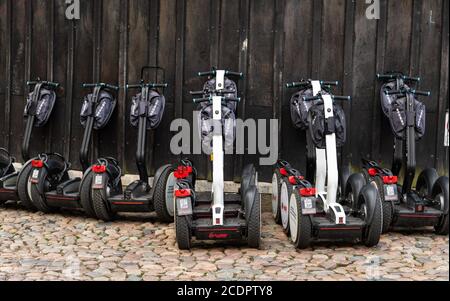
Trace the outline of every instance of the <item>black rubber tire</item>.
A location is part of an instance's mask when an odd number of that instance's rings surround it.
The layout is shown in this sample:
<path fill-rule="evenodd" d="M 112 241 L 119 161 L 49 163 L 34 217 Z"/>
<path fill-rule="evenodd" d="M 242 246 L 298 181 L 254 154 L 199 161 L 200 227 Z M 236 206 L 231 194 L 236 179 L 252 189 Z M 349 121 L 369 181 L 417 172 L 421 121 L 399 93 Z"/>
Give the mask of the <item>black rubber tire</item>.
<path fill-rule="evenodd" d="M 350 168 L 347 166 L 343 166 L 340 172 L 339 173 L 339 198 L 341 198 L 345 196 L 345 191 L 348 180 L 350 176 Z"/>
<path fill-rule="evenodd" d="M 105 198 L 106 192 L 105 194 L 106 186 L 103 190 L 97 189 L 92 189 L 92 204 L 95 214 L 95 215 L 98 219 L 103 221 L 106 222 L 110 222 L 115 220 L 116 216 L 116 214 L 109 209 L 106 204 L 107 200 L 105 200 Z M 106 173 L 105 176 L 105 183 L 109 183 L 109 177 Z"/>
<path fill-rule="evenodd" d="M 260 194 L 258 190 L 256 190 L 254 202 L 249 216 L 247 228 L 247 238 L 248 246 L 251 248 L 259 249 L 261 245 L 261 199 Z"/>
<path fill-rule="evenodd" d="M 179 249 L 182 250 L 190 250 L 191 248 L 191 235 L 190 222 L 191 216 L 176 216 L 175 219 L 176 241 Z"/>
<path fill-rule="evenodd" d="M 52 208 L 46 204 L 45 196 L 41 195 L 39 191 L 38 186 L 37 184 L 31 184 L 31 189 L 30 194 L 31 192 L 31 198 L 32 202 L 36 208 L 40 211 L 44 213 L 51 213 L 55 211 L 55 208 Z M 40 179 L 47 179 L 47 177 L 48 171 L 44 168 L 42 168 L 40 172 Z"/>
<path fill-rule="evenodd" d="M 419 195 L 423 197 L 427 197 L 431 198 L 432 196 L 434 186 L 439 177 L 439 176 L 436 170 L 432 168 L 428 168 L 430 169 L 426 169 L 419 175 L 416 186 L 416 190 L 419 194 Z"/>
<path fill-rule="evenodd" d="M 437 197 L 438 195 L 442 194 L 444 199 L 444 201 L 448 209 L 449 201 L 449 178 L 447 177 L 440 177 L 436 182 L 433 189 L 433 194 L 432 192 L 433 199 Z M 435 233 L 439 235 L 448 235 L 449 233 L 449 214 L 447 213 L 441 217 L 439 224 L 435 226 Z"/>
<path fill-rule="evenodd" d="M 274 218 L 276 224 L 281 225 L 281 214 L 280 197 L 281 185 L 282 177 L 278 169 L 274 172 L 272 183 L 272 214 Z M 274 194 L 274 187 L 275 183 L 274 182 L 276 176 L 277 186 L 277 190 L 278 192 L 276 196 Z M 275 213 L 274 210 L 275 206 L 277 207 L 277 211 Z"/>
<path fill-rule="evenodd" d="M 364 239 L 364 243 L 366 247 L 372 247 L 377 246 L 379 242 L 382 234 L 383 223 L 382 216 L 383 212 L 382 211 L 382 202 L 380 198 L 378 193 L 376 193 L 376 204 L 373 215 L 373 219 L 371 224 L 366 226 L 366 229 Z M 366 190 L 362 190 L 360 196 L 360 200 L 359 202 L 361 205 L 367 202 L 368 195 L 366 194 Z M 375 187 L 370 187 L 375 190 Z"/>
<path fill-rule="evenodd" d="M 371 177 L 368 172 L 367 169 L 363 169 L 362 173 L 366 182 L 366 184 L 371 182 L 372 178 L 371 180 Z"/>
<path fill-rule="evenodd" d="M 383 227 L 382 232 L 384 234 L 388 233 L 390 228 L 392 224 L 394 212 L 394 206 L 392 202 L 390 201 L 386 201 L 385 199 L 384 188 L 384 184 L 383 180 L 379 177 L 375 177 L 375 181 L 382 204 Z"/>
<path fill-rule="evenodd" d="M 312 233 L 313 229 L 312 225 L 311 216 L 306 216 L 302 214 L 301 197 L 298 191 L 294 189 L 293 194 L 297 203 L 295 212 L 292 208 L 291 201 L 293 201 L 292 196 L 289 203 L 290 211 L 290 227 L 295 227 L 292 219 L 295 215 L 297 218 L 297 237 L 294 239 L 291 235 L 291 240 L 293 241 L 294 245 L 297 249 L 306 249 L 310 247 L 312 239 Z"/>
<path fill-rule="evenodd" d="M 173 172 L 173 168 L 166 168 L 162 173 L 157 183 L 154 183 L 154 188 L 153 203 L 155 211 L 159 220 L 165 223 L 170 223 L 174 221 L 174 217 L 169 214 L 167 207 L 166 202 L 166 196 L 167 194 L 166 189 L 166 185 L 169 178 Z"/>
<path fill-rule="evenodd" d="M 17 180 L 17 189 L 20 202 L 27 210 L 34 212 L 38 210 L 31 200 L 30 196 L 28 193 L 28 182 L 30 178 L 33 168 L 31 164 L 29 164 L 24 166 Z"/>
<path fill-rule="evenodd" d="M 366 181 L 363 174 L 361 173 L 359 174 L 354 174 L 349 177 L 346 187 L 345 198 L 350 204 L 351 208 L 355 210 L 358 210 L 357 206 L 358 206 L 357 202 L 361 189 L 366 185 Z"/>
<path fill-rule="evenodd" d="M 92 203 L 91 194 L 92 189 L 91 188 L 92 186 L 93 172 L 88 172 L 90 173 L 86 174 L 81 184 L 80 191 L 80 202 L 83 209 L 87 217 L 92 218 L 96 218 L 96 214 L 93 207 Z"/>

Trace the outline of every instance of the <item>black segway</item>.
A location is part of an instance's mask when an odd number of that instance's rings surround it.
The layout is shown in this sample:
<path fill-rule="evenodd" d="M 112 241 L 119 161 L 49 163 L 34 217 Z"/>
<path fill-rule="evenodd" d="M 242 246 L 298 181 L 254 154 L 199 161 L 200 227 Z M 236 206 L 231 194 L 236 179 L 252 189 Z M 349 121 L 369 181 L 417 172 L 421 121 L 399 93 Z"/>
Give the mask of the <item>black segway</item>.
<path fill-rule="evenodd" d="M 239 193 L 224 193 L 224 150 L 233 146 L 235 137 L 235 121 L 237 104 L 240 100 L 237 96 L 237 88 L 236 83 L 227 77 L 232 77 L 242 78 L 242 73 L 220 70 L 214 70 L 209 72 L 200 72 L 199 76 L 204 77 L 208 76 L 209 80 L 205 83 L 203 91 L 191 92 L 192 95 L 200 97 L 194 99 L 194 103 L 200 105 L 199 125 L 202 144 L 205 153 L 211 153 L 211 160 L 213 167 L 213 173 L 212 192 L 195 192 L 196 171 L 192 163 L 187 160 L 183 160 L 175 173 L 177 180 L 175 191 L 175 215 L 176 241 L 180 249 L 190 249 L 192 236 L 199 240 L 245 240 L 251 248 L 259 248 L 261 239 L 261 200 L 258 188 L 258 176 L 254 165 L 248 165 L 244 169 Z"/>
<path fill-rule="evenodd" d="M 44 81 L 39 80 L 27 83 L 27 85 L 35 88 L 28 96 L 24 114 L 26 121 L 25 131 L 22 146 L 22 157 L 25 163 L 20 171 L 16 171 L 13 165 L 15 159 L 4 149 L 0 149 L 0 203 L 4 203 L 8 201 L 21 201 L 21 204 L 30 210 L 37 210 L 31 201 L 29 194 L 27 192 L 28 178 L 31 173 L 36 158 L 30 160 L 29 148 L 31 136 L 34 128 L 42 127 L 46 125 L 53 111 L 56 100 L 56 95 L 55 91 L 59 88 L 59 83 Z"/>
<path fill-rule="evenodd" d="M 383 203 L 383 231 L 387 232 L 390 228 L 413 228 L 434 226 L 436 234 L 448 235 L 449 231 L 448 217 L 449 197 L 449 182 L 448 177 L 439 177 L 437 171 L 432 168 L 425 169 L 418 177 L 415 191 L 412 186 L 416 173 L 416 141 L 420 140 L 425 134 L 425 123 L 426 110 L 425 105 L 418 100 L 417 96 L 430 96 L 431 92 L 417 91 L 410 87 L 419 82 L 421 78 L 408 77 L 398 72 L 377 76 L 384 83 L 381 89 L 381 102 L 384 113 L 389 120 L 395 137 L 394 146 L 394 157 L 392 170 L 381 167 L 376 161 L 363 160 L 363 173 L 367 181 L 375 186 L 378 190 Z M 403 166 L 404 171 L 402 184 L 397 183 Z"/>
<path fill-rule="evenodd" d="M 343 172 L 339 176 L 337 148 L 343 146 L 346 140 L 345 117 L 343 109 L 334 102 L 339 100 L 348 101 L 350 97 L 333 96 L 329 86 L 337 85 L 337 82 L 327 82 L 308 80 L 286 85 L 289 88 L 296 88 L 300 90 L 291 98 L 291 111 L 293 124 L 299 129 L 307 131 L 307 173 L 305 177 L 291 167 L 289 163 L 282 161 L 278 162 L 273 178 L 273 193 L 272 200 L 273 214 L 277 222 L 282 224 L 284 230 L 290 237 L 296 247 L 302 249 L 309 247 L 315 241 L 335 241 L 362 242 L 369 247 L 377 245 L 381 236 L 382 218 L 382 206 L 376 190 L 372 185 L 365 185 L 364 177 L 360 174 L 355 174 L 349 177 Z M 357 210 L 345 204 L 353 200 L 357 205 Z M 322 86 L 328 86 L 325 90 Z"/>
<path fill-rule="evenodd" d="M 95 213 L 90 203 L 85 200 L 89 200 L 90 186 L 93 179 L 94 173 L 89 164 L 89 150 L 93 130 L 99 130 L 104 128 L 108 123 L 115 109 L 117 102 L 112 93 L 114 91 L 118 91 L 119 87 L 113 85 L 102 83 L 95 84 L 83 84 L 83 88 L 93 89 L 93 93 L 87 95 L 84 99 L 81 111 L 80 118 L 82 124 L 85 129 L 80 152 L 80 160 L 83 170 L 83 178 L 70 178 L 69 172 L 71 165 L 64 157 L 58 154 L 41 154 L 33 163 L 33 169 L 29 178 L 29 184 L 26 191 L 31 197 L 32 202 L 41 212 L 51 212 L 58 208 L 75 209 L 83 209 L 88 217 L 95 217 Z M 113 158 L 107 161 L 112 165 L 117 165 Z"/>
<path fill-rule="evenodd" d="M 91 186 L 91 193 L 85 201 L 91 203 L 97 217 L 102 220 L 107 221 L 113 220 L 118 212 L 156 212 L 160 221 L 169 222 L 173 221 L 174 212 L 173 207 L 174 202 L 173 193 L 173 188 L 175 184 L 173 165 L 165 165 L 156 171 L 153 183 L 153 189 L 150 185 L 146 161 L 147 137 L 149 130 L 154 130 L 161 124 L 165 108 L 165 96 L 156 89 L 160 88 L 165 89 L 168 84 L 150 83 L 144 81 L 144 70 L 157 70 L 163 72 L 163 82 L 165 77 L 163 68 L 157 67 L 143 67 L 141 71 L 141 83 L 134 85 L 127 85 L 127 89 L 139 89 L 140 93 L 133 98 L 131 110 L 131 126 L 138 128 L 138 135 L 136 157 L 136 161 L 139 173 L 139 180 L 132 183 L 122 192 L 120 179 L 121 173 L 106 159 L 99 159 L 92 169 L 94 173 L 94 180 Z M 110 167 L 117 172 L 111 172 Z"/>

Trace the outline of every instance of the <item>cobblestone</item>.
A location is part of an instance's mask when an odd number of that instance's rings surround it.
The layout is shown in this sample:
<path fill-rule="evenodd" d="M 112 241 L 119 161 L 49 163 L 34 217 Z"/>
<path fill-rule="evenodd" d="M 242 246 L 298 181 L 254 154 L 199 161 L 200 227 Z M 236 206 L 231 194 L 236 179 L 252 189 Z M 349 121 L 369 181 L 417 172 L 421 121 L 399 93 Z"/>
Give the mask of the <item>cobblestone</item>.
<path fill-rule="evenodd" d="M 179 251 L 176 246 L 173 225 L 159 224 L 153 214 L 138 217 L 127 214 L 114 223 L 104 223 L 72 213 L 48 215 L 26 212 L 9 205 L 0 209 L 0 280 L 92 280 L 97 281 L 112 280 L 116 281 L 201 280 L 380 280 L 390 281 L 395 280 L 430 280 L 449 281 L 449 238 L 437 236 L 426 230 L 416 233 L 392 233 L 384 236 L 376 248 L 369 249 L 362 246 L 320 244 L 309 250 L 297 251 L 278 225 L 274 224 L 271 214 L 263 213 L 263 241 L 261 250 L 253 250 L 240 243 L 225 244 L 221 243 L 194 243 L 193 251 Z"/>

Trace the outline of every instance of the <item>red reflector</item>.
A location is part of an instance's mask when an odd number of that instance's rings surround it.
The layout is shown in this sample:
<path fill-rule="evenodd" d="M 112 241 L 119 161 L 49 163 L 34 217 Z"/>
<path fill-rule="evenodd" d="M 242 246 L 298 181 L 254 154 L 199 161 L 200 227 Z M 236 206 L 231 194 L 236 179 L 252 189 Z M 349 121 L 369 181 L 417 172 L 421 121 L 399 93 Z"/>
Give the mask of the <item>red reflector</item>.
<path fill-rule="evenodd" d="M 286 169 L 285 168 L 281 168 L 279 171 L 282 176 L 288 176 L 288 173 Z"/>
<path fill-rule="evenodd" d="M 229 234 L 224 233 L 220 234 L 216 233 L 211 233 L 208 235 L 209 239 L 225 239 L 229 237 Z"/>
<path fill-rule="evenodd" d="M 308 197 L 315 196 L 316 194 L 316 188 L 301 188 L 299 191 L 301 196 L 304 197 Z"/>
<path fill-rule="evenodd" d="M 193 168 L 190 166 L 179 166 L 175 172 L 174 173 L 175 178 L 180 179 L 185 179 L 193 172 Z"/>
<path fill-rule="evenodd" d="M 344 220 L 343 217 L 339 217 L 339 224 L 344 224 Z"/>
<path fill-rule="evenodd" d="M 179 190 L 175 190 L 175 197 L 180 198 L 185 198 L 191 196 L 191 190 L 189 189 L 183 189 Z"/>
<path fill-rule="evenodd" d="M 33 160 L 32 163 L 32 167 L 35 168 L 41 168 L 45 165 L 44 164 L 42 160 Z"/>
<path fill-rule="evenodd" d="M 106 171 L 106 166 L 104 165 L 94 165 L 92 168 L 93 172 L 98 174 L 105 173 Z"/>
<path fill-rule="evenodd" d="M 220 218 L 216 218 L 216 224 L 220 224 L 221 223 L 221 219 Z"/>
<path fill-rule="evenodd" d="M 398 182 L 398 177 L 396 176 L 384 176 L 383 179 L 384 184 L 397 184 Z"/>
<path fill-rule="evenodd" d="M 289 181 L 292 185 L 296 185 L 297 183 L 297 179 L 300 180 L 304 180 L 304 177 L 302 176 L 298 176 L 297 178 L 293 176 L 291 176 L 290 178 L 289 176 Z"/>
<path fill-rule="evenodd" d="M 372 177 L 376 176 L 378 173 L 378 171 L 374 168 L 370 168 L 368 171 L 369 175 Z"/>

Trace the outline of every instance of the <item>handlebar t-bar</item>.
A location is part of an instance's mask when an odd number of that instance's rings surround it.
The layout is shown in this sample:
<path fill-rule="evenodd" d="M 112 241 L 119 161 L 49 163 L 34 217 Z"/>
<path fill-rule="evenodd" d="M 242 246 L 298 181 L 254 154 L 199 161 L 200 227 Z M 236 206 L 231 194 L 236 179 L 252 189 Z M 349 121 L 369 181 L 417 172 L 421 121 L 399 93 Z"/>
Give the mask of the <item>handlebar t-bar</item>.
<path fill-rule="evenodd" d="M 168 86 L 168 84 L 155 84 L 151 83 L 153 84 L 144 84 L 126 85 L 127 90 L 128 89 L 139 89 L 147 87 L 152 88 L 167 88 Z"/>
<path fill-rule="evenodd" d="M 61 85 L 58 83 L 46 81 L 27 81 L 27 85 L 29 86 L 33 86 L 39 84 L 45 85 L 48 86 L 55 88 L 57 88 Z"/>
<path fill-rule="evenodd" d="M 193 101 L 196 105 L 197 104 L 205 102 L 209 102 L 212 101 L 213 98 L 211 97 L 206 97 L 202 98 L 194 98 Z M 240 102 L 241 100 L 241 98 L 227 97 L 221 97 L 222 99 L 222 101 L 229 102 Z"/>
<path fill-rule="evenodd" d="M 120 88 L 117 86 L 112 85 L 103 83 L 98 83 L 94 84 L 83 84 L 82 87 L 85 88 L 93 88 L 97 87 L 104 88 L 112 89 L 113 90 L 118 91 Z"/>
<path fill-rule="evenodd" d="M 217 73 L 216 69 L 211 71 L 203 72 L 198 72 L 198 76 L 202 77 L 209 76 L 215 76 Z M 235 76 L 241 78 L 243 77 L 243 73 L 239 72 L 229 71 L 225 71 L 225 75 L 231 76 Z"/>

